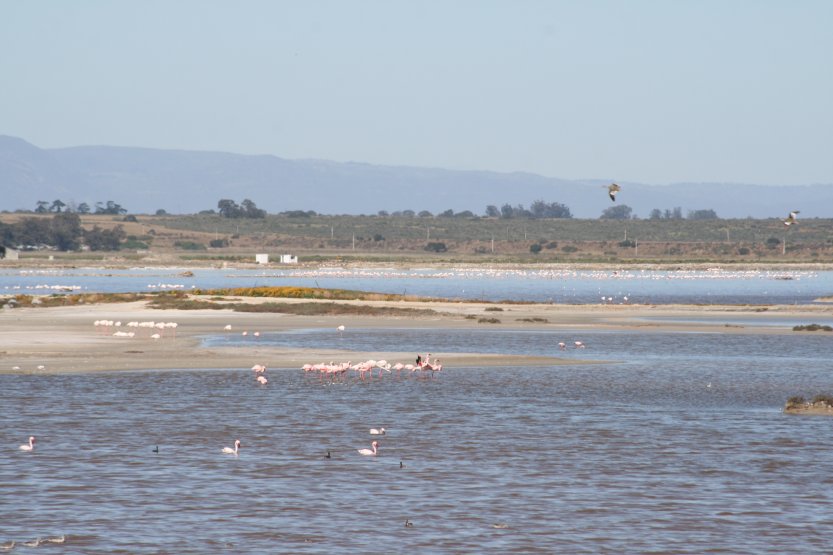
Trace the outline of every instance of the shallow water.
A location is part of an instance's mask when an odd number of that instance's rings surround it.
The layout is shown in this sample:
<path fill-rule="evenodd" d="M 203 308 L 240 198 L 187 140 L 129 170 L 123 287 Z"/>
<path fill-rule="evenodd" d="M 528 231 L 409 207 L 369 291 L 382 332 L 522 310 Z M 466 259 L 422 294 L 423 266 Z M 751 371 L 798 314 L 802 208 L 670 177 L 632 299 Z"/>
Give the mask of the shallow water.
<path fill-rule="evenodd" d="M 467 344 L 474 351 L 489 345 L 502 346 L 501 352 L 552 353 L 556 341 L 576 337 L 589 347 L 555 354 L 580 359 L 611 359 L 619 363 L 531 368 L 453 368 L 453 364 L 432 380 L 386 375 L 380 380 L 330 383 L 296 369 L 269 369 L 269 385 L 257 387 L 249 370 L 111 373 L 99 375 L 0 375 L 0 542 L 66 535 L 65 551 L 90 553 L 227 552 L 362 553 L 420 552 L 661 553 L 829 551 L 833 531 L 831 418 L 786 416 L 779 411 L 788 396 L 831 392 L 830 338 L 818 335 L 755 336 L 751 335 L 456 331 L 439 336 L 417 330 L 415 339 L 398 330 L 337 339 L 323 329 L 280 337 L 287 345 L 345 341 L 355 346 L 407 351 L 417 344 L 437 351 Z M 378 458 L 362 457 L 355 450 L 370 445 L 369 427 L 387 427 Z M 219 453 L 237 437 L 244 444 L 237 458 Z M 16 450 L 30 434 L 38 437 L 35 453 Z"/>
<path fill-rule="evenodd" d="M 669 271 L 641 270 L 501 269 L 418 269 L 404 270 L 389 268 L 345 269 L 341 268 L 261 270 L 233 269 L 190 269 L 191 277 L 182 276 L 184 268 L 140 268 L 124 269 L 75 268 L 47 270 L 23 269 L 0 270 L 0 294 L 47 294 L 73 292 L 121 292 L 182 290 L 231 287 L 290 286 L 335 288 L 458 299 L 508 300 L 578 304 L 608 302 L 646 304 L 808 304 L 820 297 L 833 295 L 833 271 L 767 270 L 687 270 Z"/>

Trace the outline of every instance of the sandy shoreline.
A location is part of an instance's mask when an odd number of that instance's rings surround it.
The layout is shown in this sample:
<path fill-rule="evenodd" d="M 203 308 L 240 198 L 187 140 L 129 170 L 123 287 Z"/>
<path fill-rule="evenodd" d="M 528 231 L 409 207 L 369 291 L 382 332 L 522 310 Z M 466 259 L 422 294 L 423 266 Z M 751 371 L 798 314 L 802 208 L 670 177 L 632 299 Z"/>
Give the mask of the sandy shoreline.
<path fill-rule="evenodd" d="M 148 308 L 144 301 L 130 303 L 41 308 L 4 308 L 0 314 L 0 373 L 79 373 L 103 371 L 204 368 L 249 368 L 254 364 L 264 364 L 271 368 L 299 368 L 306 363 L 375 359 L 410 362 L 416 355 L 410 352 L 370 352 L 323 349 L 293 349 L 267 346 L 223 347 L 204 347 L 201 339 L 206 336 L 258 331 L 262 333 L 304 329 L 333 329 L 342 324 L 353 334 L 369 328 L 383 328 L 565 330 L 565 341 L 584 330 L 698 331 L 702 332 L 771 334 L 794 333 L 789 326 L 779 324 L 778 319 L 790 319 L 809 324 L 816 319 L 833 317 L 833 305 L 817 305 L 751 307 L 741 306 L 490 304 L 450 302 L 415 302 L 349 301 L 357 304 L 433 309 L 437 315 L 418 317 L 299 316 L 286 314 L 234 312 L 230 310 L 161 310 Z M 426 344 L 425 349 L 441 359 L 447 368 L 474 366 L 547 366 L 576 363 L 569 351 L 561 351 L 553 344 L 552 357 L 438 352 Z M 177 322 L 176 338 L 168 328 L 159 340 L 150 339 L 151 329 L 137 329 L 134 338 L 112 336 L 114 330 L 130 331 L 127 327 L 97 330 L 93 323 L 98 320 Z M 499 319 L 500 323 L 478 323 L 480 317 Z M 232 331 L 223 330 L 226 325 L 232 325 Z M 742 325 L 726 323 L 741 320 Z"/>

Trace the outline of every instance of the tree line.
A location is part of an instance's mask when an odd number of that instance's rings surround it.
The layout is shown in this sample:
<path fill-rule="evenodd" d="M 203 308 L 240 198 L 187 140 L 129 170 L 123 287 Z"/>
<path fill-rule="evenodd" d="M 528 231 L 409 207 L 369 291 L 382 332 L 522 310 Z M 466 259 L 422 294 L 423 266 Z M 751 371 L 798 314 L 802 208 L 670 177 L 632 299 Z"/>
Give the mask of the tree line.
<path fill-rule="evenodd" d="M 62 251 L 78 251 L 84 246 L 94 251 L 107 250 L 118 250 L 126 236 L 122 226 L 118 225 L 111 229 L 103 229 L 96 225 L 90 230 L 82 229 L 79 214 L 72 212 L 61 212 L 54 215 L 51 219 L 39 218 L 23 218 L 18 222 L 11 224 L 0 223 L 0 243 L 7 246 L 12 246 L 21 250 L 30 250 L 47 247 Z"/>
<path fill-rule="evenodd" d="M 487 205 L 483 216 L 488 218 L 511 219 L 569 219 L 573 217 L 569 207 L 559 202 L 548 202 L 541 199 L 535 201 L 527 208 L 522 204 L 513 205 L 506 203 L 499 207 L 495 205 Z M 119 204 L 111 200 L 96 203 L 93 211 L 87 203 L 81 203 L 76 206 L 57 199 L 51 203 L 44 201 L 38 201 L 34 213 L 67 213 L 111 215 L 127 214 L 127 210 Z M 231 199 L 219 199 L 216 210 L 204 210 L 199 213 L 205 215 L 217 214 L 226 218 L 243 219 L 241 218 L 262 219 L 268 215 L 266 211 L 257 207 L 256 202 L 246 198 L 239 204 Z M 381 217 L 460 218 L 474 218 L 481 217 L 469 210 L 456 211 L 449 209 L 434 215 L 431 211 L 424 210 L 417 212 L 413 210 L 392 211 L 381 210 L 376 214 Z M 600 219 L 617 219 L 621 220 L 638 219 L 630 206 L 623 204 L 617 204 L 606 209 L 600 214 Z M 653 220 L 673 220 L 684 219 L 681 207 L 669 209 L 653 208 L 647 218 Z M 707 220 L 720 219 L 713 209 L 689 210 L 685 218 L 692 220 Z M 295 218 L 317 216 L 315 211 L 292 210 L 279 213 L 279 215 Z M 156 215 L 168 215 L 164 209 L 156 210 Z"/>
<path fill-rule="evenodd" d="M 100 214 L 120 215 L 128 213 L 126 208 L 111 200 L 104 202 L 96 202 L 94 211 L 87 202 L 83 202 L 77 205 L 73 203 L 68 204 L 58 199 L 51 202 L 40 200 L 36 202 L 36 207 L 33 212 L 40 214 L 51 213 L 61 213 L 65 212 L 83 214 Z"/>

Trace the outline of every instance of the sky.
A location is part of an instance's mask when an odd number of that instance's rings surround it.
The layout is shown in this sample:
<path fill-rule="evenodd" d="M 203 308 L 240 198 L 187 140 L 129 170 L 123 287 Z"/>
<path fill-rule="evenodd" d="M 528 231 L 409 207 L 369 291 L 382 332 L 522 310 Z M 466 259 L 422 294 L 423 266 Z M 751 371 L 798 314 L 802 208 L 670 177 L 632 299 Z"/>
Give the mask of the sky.
<path fill-rule="evenodd" d="M 0 134 L 15 136 L 43 148 L 102 145 L 269 154 L 285 158 L 364 162 L 374 164 L 533 173 L 568 179 L 605 179 L 653 184 L 712 182 L 775 185 L 833 183 L 833 2 L 825 0 L 632 0 L 628 1 L 488 0 L 271 1 L 153 0 L 0 0 Z"/>

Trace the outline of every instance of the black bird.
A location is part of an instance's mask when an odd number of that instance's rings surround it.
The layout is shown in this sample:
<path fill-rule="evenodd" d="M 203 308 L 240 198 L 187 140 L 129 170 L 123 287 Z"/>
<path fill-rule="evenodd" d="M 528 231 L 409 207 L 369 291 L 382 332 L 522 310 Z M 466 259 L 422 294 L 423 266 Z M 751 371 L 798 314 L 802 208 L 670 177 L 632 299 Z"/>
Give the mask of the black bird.
<path fill-rule="evenodd" d="M 159 453 L 159 449 L 158 445 L 154 448 L 153 452 L 155 453 Z"/>
<path fill-rule="evenodd" d="M 331 458 L 331 454 L 330 451 L 327 451 L 327 454 L 325 458 L 329 459 Z"/>
<path fill-rule="evenodd" d="M 400 468 L 404 468 L 404 465 L 402 461 L 400 461 Z"/>
<path fill-rule="evenodd" d="M 413 523 L 406 519 L 404 525 L 406 527 L 413 527 Z"/>

